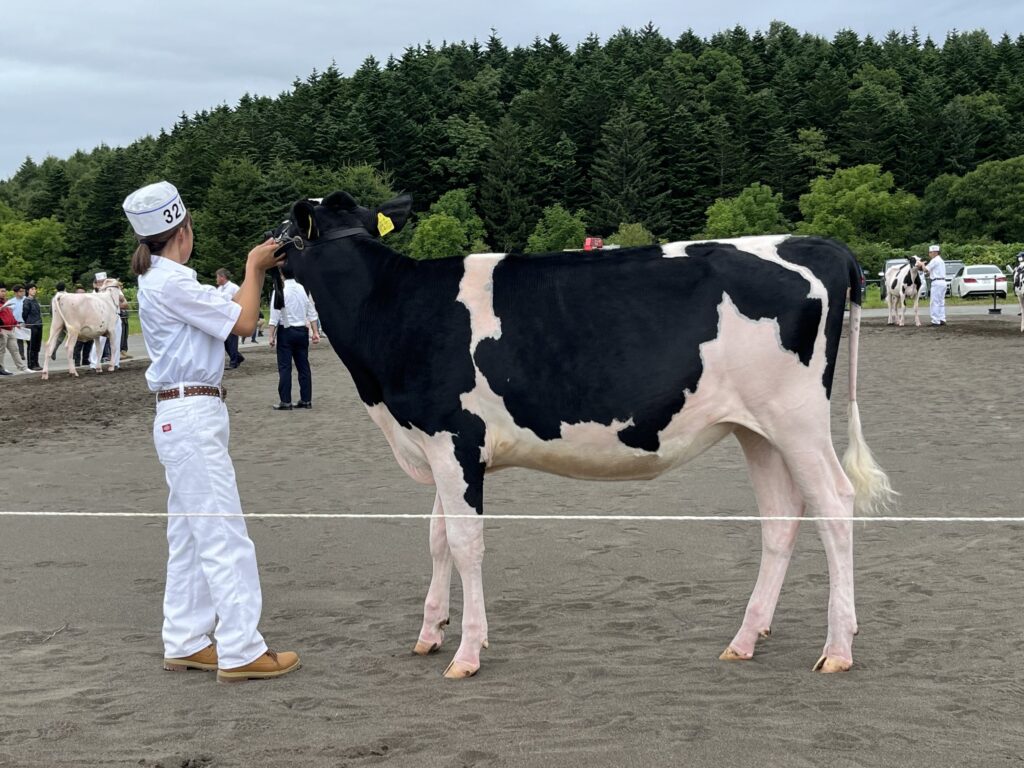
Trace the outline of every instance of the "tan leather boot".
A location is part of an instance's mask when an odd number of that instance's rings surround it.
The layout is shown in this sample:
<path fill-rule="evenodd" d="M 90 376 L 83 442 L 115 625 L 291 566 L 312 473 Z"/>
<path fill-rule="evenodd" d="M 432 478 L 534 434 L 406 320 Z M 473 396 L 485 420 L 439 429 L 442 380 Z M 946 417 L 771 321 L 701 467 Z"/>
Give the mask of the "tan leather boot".
<path fill-rule="evenodd" d="M 298 669 L 301 665 L 298 654 L 291 652 L 277 652 L 269 650 L 249 664 L 239 667 L 228 669 L 218 669 L 217 681 L 221 683 L 228 683 L 243 682 L 247 680 L 265 679 L 278 677 Z"/>
<path fill-rule="evenodd" d="M 165 658 L 163 662 L 163 668 L 168 671 L 178 672 L 191 670 L 216 671 L 218 667 L 218 659 L 215 646 L 212 644 L 187 657 L 181 658 Z"/>

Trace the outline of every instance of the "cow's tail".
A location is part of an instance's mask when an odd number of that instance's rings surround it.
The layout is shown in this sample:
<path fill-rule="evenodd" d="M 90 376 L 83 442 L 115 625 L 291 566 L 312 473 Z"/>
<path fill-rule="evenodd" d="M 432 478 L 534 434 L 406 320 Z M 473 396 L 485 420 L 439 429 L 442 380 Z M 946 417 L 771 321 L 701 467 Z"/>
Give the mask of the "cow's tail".
<path fill-rule="evenodd" d="M 849 390 L 848 445 L 842 461 L 844 469 L 855 489 L 855 507 L 858 517 L 882 513 L 893 505 L 898 494 L 891 486 L 887 475 L 877 463 L 864 438 L 856 395 L 858 353 L 861 318 L 861 290 L 859 269 L 854 262 L 851 274 L 849 352 Z"/>

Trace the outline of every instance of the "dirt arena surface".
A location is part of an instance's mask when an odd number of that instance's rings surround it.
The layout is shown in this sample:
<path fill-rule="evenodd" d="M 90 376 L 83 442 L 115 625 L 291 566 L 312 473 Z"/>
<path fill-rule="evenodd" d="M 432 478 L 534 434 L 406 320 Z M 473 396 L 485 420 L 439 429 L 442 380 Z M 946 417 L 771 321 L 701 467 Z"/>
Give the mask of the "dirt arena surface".
<path fill-rule="evenodd" d="M 272 647 L 300 650 L 305 668 L 281 680 L 220 687 L 208 673 L 171 674 L 161 671 L 160 622 L 166 550 L 162 519 L 0 517 L 0 766 L 139 766 L 143 767 L 376 766 L 835 766 L 1007 766 L 1024 764 L 1024 524 L 939 524 L 868 522 L 855 526 L 855 562 L 859 629 L 852 672 L 828 677 L 810 672 L 825 639 L 827 572 L 815 525 L 804 524 L 769 639 L 751 662 L 727 664 L 716 659 L 738 627 L 756 576 L 760 549 L 759 526 L 749 523 L 494 521 L 487 525 L 484 570 L 490 637 L 479 676 L 460 682 L 440 677 L 458 644 L 461 592 L 454 578 L 452 629 L 439 655 L 412 656 L 430 573 L 426 520 L 251 520 L 265 595 L 262 628 Z M 859 397 L 867 440 L 902 495 L 900 515 L 1021 516 L 1024 438 L 1020 415 L 1024 346 L 1015 312 L 1002 318 L 954 317 L 946 328 L 886 328 L 883 319 L 866 320 L 861 340 Z M 277 413 L 273 357 L 247 351 L 248 362 L 225 377 L 232 420 L 232 452 L 247 513 L 430 513 L 434 490 L 406 478 L 357 399 L 350 378 L 328 347 L 313 353 L 315 410 Z M 0 476 L 6 510 L 162 512 L 167 492 L 151 441 L 152 402 L 138 364 L 111 375 L 4 381 Z M 515 470 L 488 477 L 485 509 L 492 514 L 752 514 L 755 506 L 739 448 L 731 437 L 686 467 L 649 483 L 589 483 Z M 833 433 L 840 454 L 845 446 L 847 374 L 845 338 L 834 390 Z"/>

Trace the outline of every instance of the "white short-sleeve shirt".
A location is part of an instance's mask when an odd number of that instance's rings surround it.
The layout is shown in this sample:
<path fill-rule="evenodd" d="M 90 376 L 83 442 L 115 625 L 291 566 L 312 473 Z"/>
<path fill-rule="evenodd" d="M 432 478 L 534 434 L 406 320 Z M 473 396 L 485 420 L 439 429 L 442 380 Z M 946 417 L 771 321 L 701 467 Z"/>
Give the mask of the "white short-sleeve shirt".
<path fill-rule="evenodd" d="M 313 301 L 306 293 L 303 287 L 291 278 L 284 280 L 284 308 L 280 310 L 274 308 L 276 294 L 276 290 L 271 293 L 271 309 L 269 323 L 272 326 L 280 325 L 284 327 L 301 327 L 318 319 Z"/>
<path fill-rule="evenodd" d="M 231 281 L 229 280 L 220 286 L 217 286 L 216 290 L 224 295 L 232 300 L 239 290 L 239 286 Z"/>
<path fill-rule="evenodd" d="M 224 369 L 224 341 L 230 334 L 241 312 L 241 306 L 213 287 L 199 284 L 194 270 L 164 257 L 153 256 L 151 268 L 138 278 L 138 295 L 139 313 L 145 345 L 152 361 L 145 375 L 150 390 L 155 392 L 185 384 L 220 385 Z"/>
<path fill-rule="evenodd" d="M 945 267 L 945 263 L 939 255 L 935 255 L 927 264 L 926 269 L 929 275 L 932 280 L 945 280 L 947 279 Z"/>

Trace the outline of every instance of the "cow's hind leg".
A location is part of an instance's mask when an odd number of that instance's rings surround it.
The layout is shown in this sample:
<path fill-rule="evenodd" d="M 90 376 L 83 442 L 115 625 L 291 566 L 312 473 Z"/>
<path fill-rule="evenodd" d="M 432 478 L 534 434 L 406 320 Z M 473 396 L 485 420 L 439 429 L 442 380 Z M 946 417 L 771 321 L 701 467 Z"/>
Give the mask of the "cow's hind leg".
<path fill-rule="evenodd" d="M 440 492 L 435 498 L 430 527 L 430 548 L 433 566 L 431 580 L 424 606 L 423 623 L 413 652 L 419 655 L 426 655 L 439 649 L 444 641 L 444 629 L 449 623 L 450 584 L 453 561 L 447 538 L 446 524 Z"/>
<path fill-rule="evenodd" d="M 835 453 L 828 427 L 827 405 L 823 416 L 816 423 L 803 420 L 791 424 L 786 431 L 786 442 L 779 443 L 779 448 L 803 499 L 808 515 L 820 518 L 817 522 L 827 559 L 830 585 L 827 638 L 821 656 L 813 669 L 829 672 L 847 671 L 852 665 L 852 645 L 857 626 L 854 598 L 852 520 L 854 505 L 854 490 Z M 808 409 L 808 414 L 818 409 Z"/>
<path fill-rule="evenodd" d="M 762 554 L 758 577 L 747 607 L 741 627 L 720 658 L 727 661 L 752 659 L 757 640 L 769 636 L 773 616 L 795 543 L 799 524 L 799 520 L 773 520 L 774 517 L 800 517 L 803 512 L 803 501 L 781 454 L 767 439 L 745 428 L 738 428 L 735 433 L 744 452 L 762 521 Z"/>

